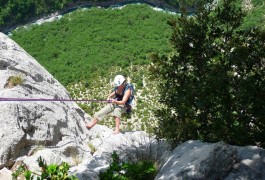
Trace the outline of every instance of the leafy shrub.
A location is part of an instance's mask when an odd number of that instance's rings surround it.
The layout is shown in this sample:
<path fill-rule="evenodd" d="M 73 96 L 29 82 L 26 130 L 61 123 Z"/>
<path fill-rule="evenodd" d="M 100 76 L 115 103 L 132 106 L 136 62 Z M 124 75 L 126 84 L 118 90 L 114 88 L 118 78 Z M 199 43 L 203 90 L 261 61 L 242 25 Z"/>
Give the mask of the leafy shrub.
<path fill-rule="evenodd" d="M 34 180 L 32 179 L 43 180 L 45 179 L 50 180 L 77 180 L 79 179 L 75 176 L 72 176 L 68 175 L 68 171 L 70 167 L 68 163 L 63 162 L 59 165 L 54 164 L 48 165 L 46 164 L 45 160 L 40 157 L 39 157 L 37 161 L 38 161 L 39 167 L 41 167 L 41 174 L 39 175 L 27 169 L 26 165 L 23 164 L 17 168 L 15 172 L 12 175 L 14 179 L 16 179 L 22 174 L 23 174 L 26 180 Z"/>
<path fill-rule="evenodd" d="M 120 162 L 120 160 L 118 154 L 114 151 L 112 154 L 112 162 L 106 172 L 101 172 L 99 176 L 101 180 L 119 179 L 122 180 L 150 180 L 154 179 L 157 173 L 157 169 L 154 167 L 154 163 L 150 161 L 141 161 L 136 163 L 124 162 Z"/>
<path fill-rule="evenodd" d="M 265 101 L 264 97 L 265 87 L 265 73 L 264 68 L 265 50 L 265 33 L 258 29 L 244 30 L 240 28 L 245 14 L 239 9 L 235 7 L 234 1 L 230 0 L 222 0 L 214 10 L 205 8 L 192 17 L 185 16 L 185 14 L 176 21 L 169 22 L 174 30 L 170 41 L 175 49 L 169 56 L 152 55 L 152 59 L 155 65 L 150 69 L 153 73 L 160 81 L 160 94 L 164 95 L 160 99 L 166 107 L 158 110 L 156 114 L 160 120 L 157 135 L 168 139 L 174 144 L 185 141 L 189 139 L 199 139 L 210 142 L 215 142 L 221 140 L 231 144 L 242 145 L 247 145 L 251 144 L 265 147 L 265 123 L 264 119 L 265 115 Z"/>

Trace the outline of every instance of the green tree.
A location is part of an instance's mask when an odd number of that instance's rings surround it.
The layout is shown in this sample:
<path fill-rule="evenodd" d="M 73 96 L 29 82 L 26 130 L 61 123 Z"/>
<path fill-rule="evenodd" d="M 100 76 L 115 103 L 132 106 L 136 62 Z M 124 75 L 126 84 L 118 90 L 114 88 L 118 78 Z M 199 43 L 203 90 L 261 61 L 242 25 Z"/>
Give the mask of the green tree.
<path fill-rule="evenodd" d="M 194 16 L 190 17 L 184 14 L 176 21 L 171 21 L 170 24 L 174 31 L 171 38 L 174 51 L 167 56 L 161 56 L 155 53 L 151 57 L 154 65 L 150 69 L 154 73 L 154 77 L 159 78 L 161 101 L 165 106 L 156 112 L 156 116 L 160 119 L 159 127 L 155 133 L 160 137 L 164 137 L 171 141 L 173 144 L 190 139 L 200 139 L 205 141 L 214 142 L 222 140 L 232 144 L 240 145 L 255 144 L 265 146 L 265 76 L 264 68 L 265 50 L 265 33 L 257 29 L 241 30 L 239 28 L 243 21 L 244 15 L 240 9 L 236 7 L 233 0 L 221 0 L 217 7 L 203 6 Z"/>

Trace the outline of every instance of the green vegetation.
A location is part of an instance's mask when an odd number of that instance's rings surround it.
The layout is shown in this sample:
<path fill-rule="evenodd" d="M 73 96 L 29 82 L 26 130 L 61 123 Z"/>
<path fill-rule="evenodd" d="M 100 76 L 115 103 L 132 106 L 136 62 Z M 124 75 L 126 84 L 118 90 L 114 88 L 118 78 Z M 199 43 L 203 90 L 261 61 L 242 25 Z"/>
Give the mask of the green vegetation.
<path fill-rule="evenodd" d="M 247 15 L 244 19 L 242 26 L 243 29 L 249 29 L 254 27 L 258 27 L 263 29 L 264 31 L 265 29 L 265 10 L 265 4 L 263 0 L 253 0 L 253 7 L 251 9 L 247 10 Z"/>
<path fill-rule="evenodd" d="M 70 91 L 73 98 L 104 99 L 112 88 L 109 82 L 111 77 L 118 73 L 124 74 L 130 77 L 135 84 L 138 95 L 137 108 L 132 116 L 137 119 L 136 128 L 152 132 L 157 125 L 156 134 L 159 138 L 167 138 L 173 145 L 191 139 L 199 139 L 209 142 L 224 141 L 231 144 L 240 145 L 247 145 L 251 144 L 265 147 L 265 111 L 264 107 L 265 77 L 264 67 L 265 51 L 265 34 L 261 30 L 264 26 L 264 3 L 258 0 L 253 1 L 254 9 L 247 10 L 246 17 L 239 7 L 238 1 L 226 0 L 221 0 L 221 4 L 214 11 L 200 9 L 192 18 L 184 15 L 180 17 L 154 11 L 146 5 L 131 5 L 121 10 L 101 9 L 79 10 L 65 16 L 59 20 L 39 26 L 35 25 L 12 32 L 12 38 L 34 57 Z M 126 162 L 121 162 L 115 151 L 112 155 L 112 163 L 107 171 L 100 173 L 100 179 L 153 179 L 157 172 L 153 162 L 149 161 L 140 161 L 136 163 Z M 47 166 L 41 157 L 38 161 L 43 173 L 38 179 L 61 179 L 76 179 L 76 177 L 66 175 L 70 165 L 64 164 Z M 79 104 L 85 111 L 92 115 L 103 104 Z M 22 172 L 27 179 L 33 179 L 34 174 L 22 166 L 13 175 L 16 179 Z M 148 79 L 149 73 L 145 70 L 151 65 L 147 56 L 153 52 L 157 52 L 151 55 L 151 60 L 153 64 L 150 68 L 156 81 Z M 126 129 L 131 130 L 135 128 L 135 123 L 131 121 L 126 121 Z M 88 144 L 92 153 L 96 151 L 92 144 Z M 172 50 L 167 41 L 172 33 L 171 40 Z M 105 121 L 105 125 L 112 125 L 113 121 Z M 151 115 L 156 111 L 156 117 Z M 155 88 L 159 85 L 159 91 Z"/>
<path fill-rule="evenodd" d="M 235 7 L 234 1 L 230 0 L 223 0 L 215 10 L 204 9 L 199 13 L 192 17 L 183 16 L 170 23 L 174 31 L 170 41 L 174 47 L 174 51 L 166 56 L 155 54 L 151 55 L 154 65 L 151 69 L 154 73 L 155 77 L 160 78 L 159 89 L 161 95 L 162 93 L 161 102 L 166 106 L 155 113 L 160 120 L 158 129 L 156 134 L 160 137 L 166 137 L 174 144 L 185 141 L 189 139 L 199 139 L 209 142 L 224 141 L 231 144 L 242 145 L 246 145 L 250 144 L 265 147 L 265 110 L 264 106 L 265 78 L 264 64 L 265 54 L 265 33 L 256 28 L 246 30 L 239 28 L 241 27 L 244 15 L 241 10 Z"/>
<path fill-rule="evenodd" d="M 104 172 L 100 172 L 99 178 L 103 180 L 115 179 L 132 180 L 136 179 L 139 180 L 153 180 L 157 173 L 157 168 L 155 167 L 153 162 L 149 160 L 145 160 L 139 161 L 135 163 L 129 162 L 121 162 L 117 153 L 113 152 L 111 156 L 112 158 L 112 162 L 109 168 Z M 21 164 L 13 173 L 12 175 L 14 179 L 20 179 L 24 177 L 27 180 L 34 180 L 32 179 L 41 180 L 47 179 L 52 180 L 78 180 L 77 176 L 68 175 L 68 171 L 70 167 L 67 163 L 63 162 L 60 165 L 54 164 L 47 165 L 44 159 L 43 160 L 40 156 L 37 161 L 40 168 L 41 168 L 41 172 L 36 173 L 29 170 L 25 164 Z"/>
<path fill-rule="evenodd" d="M 92 156 L 97 150 L 97 149 L 92 143 L 88 143 L 88 148 L 89 146 Z"/>
<path fill-rule="evenodd" d="M 166 53 L 171 51 L 168 40 L 172 31 L 166 21 L 175 17 L 172 15 L 155 11 L 150 7 L 146 5 L 129 5 L 120 10 L 94 8 L 87 10 L 81 9 L 65 16 L 59 20 L 49 23 L 45 23 L 39 26 L 37 24 L 27 28 L 22 28 L 17 31 L 13 31 L 11 37 L 30 54 L 70 91 L 72 98 L 93 99 L 105 99 L 113 88 L 110 84 L 110 79 L 120 72 L 125 75 L 130 77 L 136 88 L 136 93 L 143 94 L 147 98 L 138 101 L 137 106 L 132 115 L 131 120 L 123 121 L 123 130 L 141 129 L 151 131 L 156 124 L 154 120 L 150 120 L 153 116 L 154 105 L 157 104 L 155 93 L 155 82 L 149 82 L 147 68 L 150 62 L 147 55 L 153 51 L 162 53 Z M 83 103 L 79 106 L 84 109 L 88 114 L 92 115 L 106 104 L 101 103 Z M 104 119 L 101 123 L 111 127 L 114 123 L 113 119 Z M 147 81 L 144 87 L 142 81 Z M 133 121 L 142 121 L 137 123 Z"/>
<path fill-rule="evenodd" d="M 87 4 L 94 4 L 97 6 L 96 4 L 100 2 L 104 2 L 108 3 L 113 1 L 107 0 L 92 0 L 88 1 L 84 0 L 33 0 L 1 0 L 0 3 L 0 30 L 4 29 L 8 27 L 12 27 L 12 25 L 21 24 L 25 23 L 34 18 L 43 16 L 48 15 L 57 11 L 64 10 L 66 10 L 72 6 L 89 3 Z M 173 5 L 175 5 L 175 2 L 173 2 Z M 170 3 L 172 2 L 167 2 Z"/>
<path fill-rule="evenodd" d="M 2 0 L 0 3 L 0 30 L 10 27 L 17 24 L 22 24 L 27 22 L 32 19 L 46 15 L 48 15 L 56 11 L 60 11 L 60 10 L 69 8 L 75 4 L 89 3 L 94 2 L 94 3 L 103 2 L 111 2 L 108 0 L 92 0 L 88 1 L 82 0 L 55 0 L 51 1 L 51 0 L 47 1 L 41 0 L 15 0 L 17 1 L 9 0 Z M 265 10 L 264 5 L 265 7 L 263 0 L 252 0 L 251 2 L 253 6 L 250 13 L 249 17 L 246 17 L 246 24 L 250 24 L 246 27 L 251 27 L 251 25 L 259 26 L 263 26 Z M 199 4 L 204 1 L 192 0 L 164 0 L 164 2 L 174 7 L 178 7 L 181 9 L 185 8 L 191 11 L 195 11 Z M 243 0 L 236 0 L 237 6 L 241 6 Z M 212 2 L 214 0 L 208 0 L 208 2 Z M 254 24 L 252 20 L 256 23 L 259 24 Z"/>
<path fill-rule="evenodd" d="M 22 76 L 20 75 L 16 75 L 14 76 L 10 76 L 7 81 L 6 87 L 11 88 L 15 86 L 23 84 L 24 81 Z"/>
<path fill-rule="evenodd" d="M 17 168 L 15 172 L 12 175 L 14 179 L 18 179 L 18 176 L 19 178 L 21 174 L 23 174 L 26 180 L 42 180 L 46 179 L 53 180 L 78 180 L 78 178 L 76 176 L 68 175 L 68 171 L 70 167 L 67 163 L 63 162 L 59 165 L 53 164 L 47 165 L 45 161 L 45 160 L 40 157 L 39 157 L 37 161 L 38 161 L 38 164 L 41 169 L 41 174 L 38 174 L 27 169 L 26 165 L 23 164 Z"/>
<path fill-rule="evenodd" d="M 101 180 L 108 180 L 112 179 L 123 180 L 153 180 L 155 177 L 157 173 L 157 169 L 155 167 L 153 162 L 149 161 L 140 161 L 136 163 L 125 162 L 121 162 L 117 153 L 114 151 L 112 154 L 112 162 L 109 168 L 105 172 L 101 172 L 99 176 Z"/>
<path fill-rule="evenodd" d="M 48 1 L 42 0 L 15 0 L 17 1 L 9 0 L 1 0 L 0 3 L 0 26 L 8 25 L 9 24 L 13 22 L 19 23 L 23 23 L 30 19 L 32 17 L 39 16 L 45 14 L 54 12 L 56 10 L 62 9 L 67 3 L 72 2 L 74 1 L 70 0 L 51 0 L 47 2 Z"/>
<path fill-rule="evenodd" d="M 65 86 L 82 81 L 86 81 L 87 86 L 91 86 L 91 80 L 99 76 L 109 76 L 109 71 L 105 70 L 114 66 L 118 66 L 123 69 L 133 65 L 142 65 L 150 63 L 146 57 L 148 53 L 155 51 L 166 53 L 170 51 L 167 42 L 171 32 L 166 22 L 172 16 L 168 14 L 155 11 L 146 5 L 130 5 L 121 10 L 103 9 L 93 8 L 89 10 L 78 10 L 70 14 L 66 15 L 61 19 L 50 23 L 46 23 L 40 26 L 34 25 L 26 29 L 22 28 L 18 31 L 13 31 L 12 38 L 34 57 L 57 79 Z"/>
<path fill-rule="evenodd" d="M 130 77 L 136 88 L 137 98 L 137 108 L 127 120 L 122 120 L 122 130 L 129 130 L 139 129 L 153 132 L 153 128 L 165 123 L 164 130 L 169 132 L 158 132 L 161 136 L 169 138 L 175 142 L 179 142 L 189 138 L 197 138 L 214 141 L 221 139 L 232 143 L 239 144 L 258 142 L 262 142 L 263 125 L 259 121 L 263 117 L 262 101 L 256 101 L 263 91 L 262 87 L 263 63 L 259 62 L 263 55 L 261 50 L 264 45 L 256 43 L 262 39 L 262 32 L 252 31 L 248 23 L 257 20 L 256 28 L 264 26 L 261 22 L 264 14 L 262 1 L 253 1 L 253 8 L 246 11 L 246 17 L 234 15 L 238 11 L 232 11 L 227 14 L 221 14 L 225 8 L 220 9 L 218 13 L 205 12 L 200 16 L 198 14 L 190 18 L 184 16 L 174 23 L 170 23 L 173 29 L 165 22 L 173 22 L 178 16 L 155 11 L 145 5 L 129 5 L 120 10 L 92 8 L 88 10 L 80 9 L 58 20 L 38 26 L 34 25 L 14 31 L 11 37 L 36 59 L 69 90 L 73 98 L 94 99 L 105 99 L 107 95 L 113 88 L 109 83 L 116 74 L 121 73 Z M 167 64 L 160 64 L 160 69 L 154 72 L 156 74 L 161 73 L 168 77 L 176 78 L 173 73 L 177 73 L 177 78 L 181 78 L 183 82 L 179 88 L 182 93 L 176 95 L 174 87 L 169 84 L 163 85 L 166 80 L 151 81 L 147 69 L 150 64 L 149 55 L 153 52 L 157 52 L 162 59 L 170 59 L 172 69 L 167 69 Z M 83 103 L 78 105 L 91 115 L 105 104 L 98 103 Z M 152 113 L 166 105 L 168 108 L 155 117 Z M 115 124 L 111 118 L 100 122 L 110 127 Z M 167 101 L 172 104 L 160 104 L 160 102 L 166 102 L 171 90 L 174 101 Z M 157 91 L 156 87 L 159 82 L 163 83 L 161 87 L 166 87 L 166 91 Z M 173 30 L 172 42 L 173 50 L 168 41 Z M 249 20 L 251 13 L 257 13 L 253 20 Z M 237 7 L 241 7 L 241 1 L 235 1 Z M 165 119 L 172 120 L 168 127 Z M 228 51 L 234 46 L 236 51 Z M 164 98 L 159 101 L 159 94 Z M 184 95 L 190 91 L 189 97 Z M 175 79 L 171 81 L 178 85 Z M 216 129 L 216 134 L 211 133 Z M 246 132 L 246 137 L 241 135 Z M 256 33 L 260 34 L 255 38 Z M 259 12 L 254 10 L 259 8 Z M 197 61 L 198 56 L 201 61 Z M 230 111 L 226 110 L 230 106 Z M 250 127 L 254 122 L 254 127 Z M 249 86 L 252 82 L 253 86 Z"/>

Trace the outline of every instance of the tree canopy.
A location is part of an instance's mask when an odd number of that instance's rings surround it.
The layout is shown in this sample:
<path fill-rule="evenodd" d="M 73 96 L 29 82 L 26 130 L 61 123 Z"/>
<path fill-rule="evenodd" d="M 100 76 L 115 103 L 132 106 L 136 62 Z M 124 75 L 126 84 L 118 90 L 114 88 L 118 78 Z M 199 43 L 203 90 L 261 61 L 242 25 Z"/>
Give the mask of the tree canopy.
<path fill-rule="evenodd" d="M 160 80 L 160 87 L 161 101 L 164 105 L 164 108 L 157 111 L 156 113 L 160 120 L 156 134 L 160 137 L 164 137 L 170 140 L 173 144 L 190 139 L 201 139 L 209 142 L 224 141 L 233 144 L 239 145 L 254 144 L 265 147 L 265 73 L 264 69 L 265 65 L 265 33 L 257 28 L 253 28 L 245 30 L 240 28 L 243 22 L 244 14 L 233 0 L 221 0 L 218 7 L 205 6 L 192 17 L 189 17 L 184 14 L 175 21 L 168 22 L 174 31 L 171 38 L 171 43 L 174 48 L 173 52 L 166 55 L 152 54 L 153 65 L 150 71 L 154 72 L 154 76 Z"/>
<path fill-rule="evenodd" d="M 59 20 L 49 23 L 45 23 L 40 26 L 34 25 L 27 28 L 22 28 L 13 32 L 11 37 L 19 44 L 30 54 L 35 58 L 57 79 L 66 86 L 70 83 L 85 81 L 89 84 L 96 77 L 109 75 L 108 69 L 114 66 L 125 68 L 131 65 L 144 65 L 150 62 L 146 55 L 156 50 L 165 53 L 170 51 L 168 44 L 168 39 L 170 36 L 171 30 L 166 23 L 167 19 L 174 18 L 172 15 L 155 11 L 150 7 L 146 5 L 129 5 L 121 10 L 103 9 L 93 8 L 86 10 L 81 9 L 66 15 Z"/>

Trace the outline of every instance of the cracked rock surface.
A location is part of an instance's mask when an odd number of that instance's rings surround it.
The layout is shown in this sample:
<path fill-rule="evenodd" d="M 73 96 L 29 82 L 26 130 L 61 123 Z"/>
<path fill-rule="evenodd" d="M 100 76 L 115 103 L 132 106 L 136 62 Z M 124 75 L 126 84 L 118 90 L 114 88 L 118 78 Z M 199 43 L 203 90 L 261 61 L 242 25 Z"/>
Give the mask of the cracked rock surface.
<path fill-rule="evenodd" d="M 82 147 L 88 151 L 88 149 L 84 142 L 87 130 L 84 123 L 85 117 L 90 118 L 73 102 L 66 102 L 58 101 L 54 102 L 34 101 L 6 101 L 1 99 L 0 104 L 0 120 L 1 124 L 0 129 L 0 168 L 7 166 L 11 166 L 18 157 L 28 154 L 33 146 L 56 146 L 65 142 L 70 142 L 74 143 L 78 150 Z M 17 44 L 4 34 L 0 33 L 0 98 L 52 99 L 70 99 L 69 95 L 65 88 L 45 69 L 33 58 Z M 9 77 L 16 77 L 23 82 L 13 86 L 7 86 Z"/>

